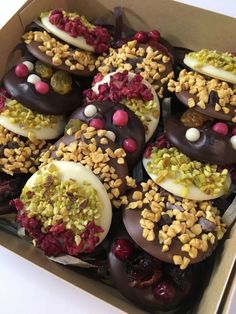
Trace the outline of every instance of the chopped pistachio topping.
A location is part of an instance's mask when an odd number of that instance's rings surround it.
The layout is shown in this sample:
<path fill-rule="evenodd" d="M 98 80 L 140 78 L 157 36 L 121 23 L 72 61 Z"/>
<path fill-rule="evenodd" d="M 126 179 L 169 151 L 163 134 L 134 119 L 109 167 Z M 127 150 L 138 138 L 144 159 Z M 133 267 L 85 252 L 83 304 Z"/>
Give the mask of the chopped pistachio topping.
<path fill-rule="evenodd" d="M 57 167 L 52 163 L 48 168 L 39 170 L 35 183 L 32 187 L 26 185 L 23 189 L 21 196 L 21 199 L 25 205 L 27 213 L 29 218 L 36 217 L 42 224 L 44 229 L 60 223 L 64 223 L 66 229 L 73 231 L 75 237 L 81 234 L 86 229 L 86 225 L 91 221 L 99 222 L 102 205 L 96 189 L 94 189 L 92 185 L 85 181 L 79 183 L 71 179 L 67 180 L 61 180 Z"/>
<path fill-rule="evenodd" d="M 145 102 L 144 102 L 140 99 L 124 99 L 120 101 L 120 103 L 126 106 L 132 111 L 136 114 L 136 115 L 142 122 L 146 130 L 148 129 L 148 125 L 151 120 L 151 116 L 155 118 L 158 118 L 159 116 L 159 110 L 155 107 L 157 107 L 155 102 L 152 100 Z"/>
<path fill-rule="evenodd" d="M 161 183 L 164 179 L 168 178 L 172 178 L 175 182 L 183 185 L 187 189 L 192 184 L 196 186 L 203 192 L 209 195 L 217 195 L 224 187 L 226 190 L 226 180 L 228 172 L 227 168 L 222 171 L 217 171 L 217 165 L 204 164 L 198 161 L 192 160 L 184 154 L 179 151 L 174 147 L 168 148 L 158 149 L 154 147 L 151 153 L 150 160 L 147 165 L 148 172 L 157 175 L 156 183 Z"/>
<path fill-rule="evenodd" d="M 47 127 L 51 127 L 52 128 L 56 127 L 57 123 L 62 119 L 62 116 L 49 115 L 45 115 L 35 112 L 24 106 L 20 103 L 17 102 L 17 100 L 10 100 L 5 103 L 5 107 L 3 112 L 0 114 L 6 117 L 9 117 L 11 123 L 18 123 L 22 129 L 26 129 L 33 128 L 37 130 L 43 129 Z"/>
<path fill-rule="evenodd" d="M 225 53 L 213 50 L 203 49 L 198 52 L 192 52 L 188 54 L 188 56 L 198 60 L 198 66 L 200 67 L 204 65 L 204 64 L 208 64 L 213 66 L 217 68 L 220 68 L 226 71 L 232 72 L 232 73 L 236 74 L 236 57 L 234 57 L 231 53 L 225 52 Z"/>

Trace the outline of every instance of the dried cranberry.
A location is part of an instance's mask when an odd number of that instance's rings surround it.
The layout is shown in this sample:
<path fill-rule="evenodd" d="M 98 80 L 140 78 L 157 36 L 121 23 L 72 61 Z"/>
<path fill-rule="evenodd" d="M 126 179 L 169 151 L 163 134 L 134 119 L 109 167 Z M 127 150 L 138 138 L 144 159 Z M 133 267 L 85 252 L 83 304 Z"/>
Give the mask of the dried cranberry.
<path fill-rule="evenodd" d="M 160 39 L 160 32 L 157 30 L 151 30 L 153 31 L 149 31 L 148 34 L 148 39 L 150 40 L 157 41 L 157 43 Z"/>
<path fill-rule="evenodd" d="M 180 267 L 174 266 L 170 266 L 168 271 L 171 277 L 174 282 L 178 287 L 184 294 L 188 294 L 191 288 L 191 283 L 189 279 L 187 273 L 189 272 L 186 270 L 182 270 L 178 268 Z"/>
<path fill-rule="evenodd" d="M 146 43 L 148 40 L 148 36 L 147 32 L 141 31 L 137 32 L 134 36 L 134 39 L 137 40 L 138 43 Z"/>
<path fill-rule="evenodd" d="M 176 292 L 174 285 L 169 281 L 165 280 L 163 280 L 157 284 L 153 289 L 153 294 L 158 301 L 162 304 L 167 304 L 172 302 L 175 296 Z"/>
<path fill-rule="evenodd" d="M 130 240 L 126 239 L 117 239 L 112 249 L 113 254 L 117 257 L 116 258 L 122 261 L 127 260 L 132 255 L 133 251 L 133 245 Z"/>

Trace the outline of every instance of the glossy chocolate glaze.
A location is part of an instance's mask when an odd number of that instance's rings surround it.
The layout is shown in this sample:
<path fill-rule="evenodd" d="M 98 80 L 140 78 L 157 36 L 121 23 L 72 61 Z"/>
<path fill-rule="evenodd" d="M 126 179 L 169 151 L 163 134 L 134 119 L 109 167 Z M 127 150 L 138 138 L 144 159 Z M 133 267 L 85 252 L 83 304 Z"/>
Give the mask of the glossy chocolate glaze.
<path fill-rule="evenodd" d="M 126 181 L 125 177 L 128 175 L 128 168 L 126 163 L 122 164 L 118 164 L 116 158 L 110 158 L 110 160 L 106 163 L 110 166 L 108 167 L 113 167 L 115 170 L 115 172 L 122 181 L 122 183 L 119 187 L 119 190 L 121 195 L 125 193 L 127 188 Z M 58 160 L 62 159 L 56 156 L 56 152 L 58 148 L 61 143 L 64 143 L 66 146 L 75 141 L 75 139 L 74 135 L 65 135 L 54 144 L 55 148 L 55 150 L 51 152 L 51 157 Z M 93 137 L 95 138 L 97 143 L 97 147 L 101 148 L 104 153 L 107 148 L 109 148 L 114 151 L 115 149 L 119 148 L 115 143 L 108 139 L 108 144 L 101 144 L 98 136 Z M 92 144 L 90 139 L 86 139 L 82 134 L 80 138 L 76 140 L 79 142 L 80 141 L 84 142 L 88 144 Z M 100 179 L 99 173 L 95 175 L 103 182 L 103 179 Z"/>
<path fill-rule="evenodd" d="M 82 105 L 82 97 L 80 85 L 79 81 L 74 79 L 73 78 L 72 89 L 68 94 L 62 95 L 55 92 L 50 85 L 50 80 L 42 79 L 49 84 L 49 92 L 46 94 L 39 94 L 35 89 L 34 84 L 27 82 L 27 78 L 20 78 L 16 76 L 15 72 L 15 68 L 13 68 L 6 73 L 3 79 L 3 83 L 10 95 L 25 106 L 32 110 L 43 114 L 64 115 L 70 114 L 75 109 Z"/>
<path fill-rule="evenodd" d="M 189 254 L 181 250 L 182 244 L 178 238 L 173 238 L 172 243 L 169 247 L 169 251 L 165 252 L 162 252 L 163 245 L 159 244 L 158 234 L 162 227 L 162 225 L 167 224 L 167 222 L 160 223 L 156 223 L 154 228 L 155 238 L 153 241 L 147 241 L 143 236 L 143 229 L 140 224 L 140 219 L 142 218 L 141 213 L 144 208 L 151 209 L 149 204 L 143 204 L 141 209 L 126 209 L 124 205 L 123 214 L 123 221 L 126 228 L 130 236 L 140 247 L 151 255 L 160 260 L 169 263 L 173 263 L 173 256 L 178 255 L 189 258 Z M 213 246 L 208 240 L 208 249 L 205 253 L 198 249 L 198 254 L 196 258 L 192 259 L 190 257 L 190 264 L 198 263 L 206 258 L 211 255 L 217 244 L 217 240 Z M 134 201 L 132 197 L 133 191 L 128 194 L 128 202 Z M 163 190 L 166 195 L 171 194 L 164 190 Z M 167 203 L 167 197 L 165 196 L 164 202 Z M 140 186 L 137 190 L 141 191 Z"/>
<path fill-rule="evenodd" d="M 189 127 L 184 126 L 184 124 L 180 121 L 179 117 L 170 117 L 167 121 L 165 127 L 165 133 L 167 138 L 173 146 L 177 147 L 180 151 L 187 155 L 191 158 L 203 162 L 220 165 L 228 165 L 232 164 L 236 162 L 236 150 L 234 150 L 230 141 L 231 135 L 229 130 L 229 135 L 222 135 L 213 131 L 212 128 L 213 123 L 210 121 L 206 121 L 202 126 L 197 128 L 200 132 L 200 139 L 194 142 L 187 141 L 185 134 Z"/>
<path fill-rule="evenodd" d="M 116 136 L 115 143 L 122 147 L 122 142 L 127 138 L 131 138 L 135 140 L 137 144 L 137 148 L 135 152 L 127 153 L 126 159 L 129 166 L 131 168 L 139 161 L 143 152 L 145 143 L 145 133 L 144 128 L 142 123 L 136 115 L 127 107 L 117 103 L 113 103 L 110 101 L 104 101 L 100 102 L 96 102 L 90 103 L 96 106 L 97 112 L 94 117 L 89 118 L 84 115 L 84 107 L 79 108 L 71 115 L 71 119 L 78 119 L 88 124 L 91 119 L 96 118 L 102 118 L 105 123 L 105 129 L 114 132 Z M 129 117 L 127 125 L 120 127 L 115 126 L 112 121 L 112 117 L 115 111 L 122 110 L 127 112 Z"/>
<path fill-rule="evenodd" d="M 215 91 L 209 97 L 209 101 L 206 105 L 206 108 L 204 109 L 201 108 L 197 105 L 194 106 L 194 109 L 210 117 L 215 118 L 220 120 L 231 121 L 234 116 L 235 118 L 235 106 L 229 105 L 225 106 L 230 109 L 230 113 L 226 114 L 222 111 L 224 110 L 218 111 L 215 110 L 215 106 L 218 100 L 218 97 Z M 199 98 L 195 95 L 191 94 L 187 91 L 181 91 L 183 92 L 175 93 L 175 94 L 178 99 L 184 104 L 188 107 L 188 100 L 189 98 L 193 98 L 196 104 L 199 100 Z"/>
<path fill-rule="evenodd" d="M 116 258 L 115 254 L 113 253 L 113 249 L 116 239 L 127 239 L 132 241 L 126 231 L 121 227 L 119 232 L 115 236 L 113 239 L 110 251 L 108 257 L 110 273 L 113 281 L 117 289 L 127 298 L 139 306 L 146 310 L 151 311 L 167 311 L 172 309 L 176 310 L 179 306 L 184 307 L 186 306 L 186 300 L 188 300 L 190 296 L 185 297 L 187 296 L 175 285 L 176 291 L 175 296 L 172 302 L 169 302 L 164 304 L 157 300 L 154 296 L 152 292 L 152 286 L 144 288 L 131 287 L 131 279 L 128 270 L 130 267 L 126 261 L 122 261 Z M 168 273 L 169 269 L 175 267 L 175 266 L 164 264 L 157 260 L 155 261 L 160 264 L 160 269 L 162 273 L 162 277 L 159 279 L 170 280 Z M 185 271 L 188 273 L 188 277 L 191 281 L 192 289 L 195 284 L 195 280 L 193 274 L 193 269 L 189 269 Z M 134 255 L 139 251 L 142 255 L 142 250 L 136 246 L 134 249 Z"/>

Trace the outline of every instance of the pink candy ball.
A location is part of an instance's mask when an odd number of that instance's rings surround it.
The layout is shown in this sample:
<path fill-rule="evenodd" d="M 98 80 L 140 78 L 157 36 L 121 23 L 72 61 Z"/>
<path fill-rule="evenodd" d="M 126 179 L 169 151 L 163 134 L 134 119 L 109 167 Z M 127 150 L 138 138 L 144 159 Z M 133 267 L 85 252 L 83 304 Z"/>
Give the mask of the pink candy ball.
<path fill-rule="evenodd" d="M 42 81 L 39 81 L 35 83 L 35 88 L 38 93 L 43 94 L 47 94 L 49 91 L 49 85 L 46 83 Z"/>
<path fill-rule="evenodd" d="M 128 121 L 128 113 L 125 111 L 121 109 L 119 110 L 118 110 L 114 113 L 112 118 L 113 122 L 114 125 L 119 126 L 121 127 L 126 125 Z"/>
<path fill-rule="evenodd" d="M 98 130 L 100 129 L 104 129 L 104 122 L 103 120 L 98 118 L 96 118 L 92 119 L 89 123 L 89 126 L 93 127 Z"/>
<path fill-rule="evenodd" d="M 17 77 L 22 78 L 26 77 L 29 73 L 28 67 L 25 64 L 21 63 L 22 64 L 18 64 L 15 68 L 15 73 Z"/>
<path fill-rule="evenodd" d="M 131 153 L 135 151 L 136 151 L 137 148 L 137 144 L 135 140 L 131 138 L 126 138 L 123 142 L 123 144 L 122 145 L 125 151 Z"/>
<path fill-rule="evenodd" d="M 212 128 L 214 132 L 215 130 L 215 132 L 220 134 L 223 135 L 227 135 L 229 130 L 227 124 L 226 124 L 222 122 L 218 122 L 214 124 Z"/>

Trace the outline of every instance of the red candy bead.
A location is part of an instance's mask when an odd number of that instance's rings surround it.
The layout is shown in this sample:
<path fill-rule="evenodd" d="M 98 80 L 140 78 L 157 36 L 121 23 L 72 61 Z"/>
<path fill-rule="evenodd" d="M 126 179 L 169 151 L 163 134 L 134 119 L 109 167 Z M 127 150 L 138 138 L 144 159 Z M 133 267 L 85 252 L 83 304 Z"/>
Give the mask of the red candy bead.
<path fill-rule="evenodd" d="M 232 135 L 236 135 L 236 126 L 232 128 Z"/>
<path fill-rule="evenodd" d="M 123 145 L 122 145 L 125 151 L 131 153 L 135 151 L 136 151 L 137 147 L 137 145 L 136 141 L 131 138 L 128 138 L 123 141 Z"/>
<path fill-rule="evenodd" d="M 90 119 L 89 126 L 93 127 L 98 130 L 100 129 L 104 129 L 104 122 L 103 120 L 98 118 L 95 118 L 91 120 Z"/>
<path fill-rule="evenodd" d="M 22 63 L 20 64 L 18 64 L 15 68 L 15 73 L 17 77 L 22 78 L 26 77 L 29 73 L 29 71 L 26 65 Z"/>
<path fill-rule="evenodd" d="M 134 36 L 134 39 L 137 40 L 138 43 L 146 43 L 148 40 L 148 35 L 147 33 L 143 31 L 141 31 L 137 32 Z"/>
<path fill-rule="evenodd" d="M 215 132 L 220 134 L 223 135 L 227 135 L 229 130 L 227 124 L 226 124 L 222 122 L 217 122 L 219 123 L 215 123 L 212 128 L 214 132 L 215 130 Z"/>
<path fill-rule="evenodd" d="M 49 91 L 49 86 L 46 82 L 40 81 L 39 81 L 35 83 L 35 89 L 38 93 L 43 94 L 47 94 Z"/>
<path fill-rule="evenodd" d="M 112 249 L 113 254 L 117 257 L 116 258 L 122 261 L 126 260 L 127 259 L 132 255 L 133 251 L 133 246 L 131 242 L 127 239 L 117 239 Z"/>
<path fill-rule="evenodd" d="M 157 43 L 160 39 L 160 32 L 157 30 L 153 30 L 149 32 L 148 31 L 148 36 L 149 40 L 157 41 Z"/>
<path fill-rule="evenodd" d="M 125 111 L 121 109 L 119 110 L 118 110 L 114 113 L 112 118 L 113 122 L 113 124 L 117 126 L 121 126 L 121 127 L 126 125 L 128 121 L 128 113 Z"/>

